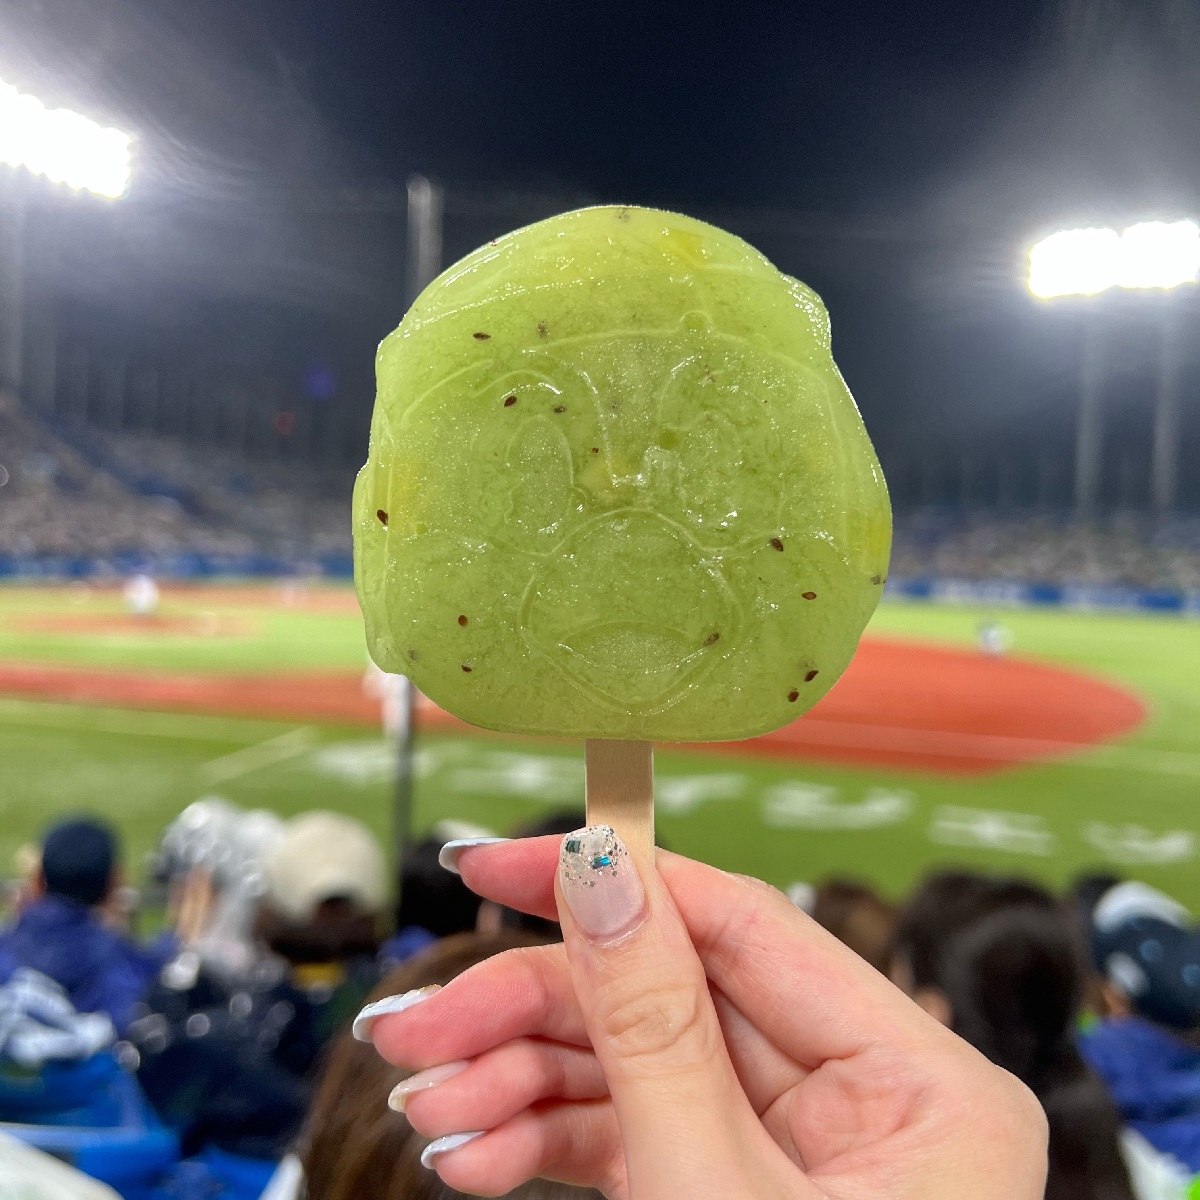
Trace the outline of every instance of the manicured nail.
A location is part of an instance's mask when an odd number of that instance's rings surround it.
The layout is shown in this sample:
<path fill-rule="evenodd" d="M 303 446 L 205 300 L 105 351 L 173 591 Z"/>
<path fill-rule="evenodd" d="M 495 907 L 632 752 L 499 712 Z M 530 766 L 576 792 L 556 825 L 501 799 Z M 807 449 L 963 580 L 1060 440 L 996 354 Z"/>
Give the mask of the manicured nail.
<path fill-rule="evenodd" d="M 413 990 L 400 995 L 390 996 L 369 1004 L 362 1009 L 355 1019 L 352 1026 L 352 1037 L 361 1042 L 370 1042 L 372 1026 L 378 1017 L 402 1012 L 427 999 L 440 989 L 440 985 L 431 985 L 424 988 Z"/>
<path fill-rule="evenodd" d="M 454 840 L 445 843 L 440 849 L 438 859 L 440 866 L 456 875 L 460 874 L 457 864 L 459 855 L 466 849 L 471 847 L 497 844 L 513 840 L 508 838 L 484 836 Z"/>
<path fill-rule="evenodd" d="M 609 940 L 630 932 L 641 922 L 645 913 L 645 894 L 638 872 L 624 845 L 610 826 L 595 826 L 571 832 L 563 839 L 559 870 L 563 893 L 580 931 L 594 940 Z"/>
<path fill-rule="evenodd" d="M 393 1089 L 388 1098 L 388 1106 L 397 1112 L 404 1112 L 407 1097 L 416 1092 L 430 1089 L 461 1073 L 469 1066 L 469 1061 L 456 1061 L 427 1069 L 416 1073 L 404 1080 Z"/>
<path fill-rule="evenodd" d="M 421 1165 L 432 1170 L 432 1161 L 436 1156 L 453 1151 L 482 1136 L 485 1131 L 472 1131 L 474 1132 L 455 1133 L 441 1137 L 430 1143 L 423 1151 L 420 1158 Z"/>

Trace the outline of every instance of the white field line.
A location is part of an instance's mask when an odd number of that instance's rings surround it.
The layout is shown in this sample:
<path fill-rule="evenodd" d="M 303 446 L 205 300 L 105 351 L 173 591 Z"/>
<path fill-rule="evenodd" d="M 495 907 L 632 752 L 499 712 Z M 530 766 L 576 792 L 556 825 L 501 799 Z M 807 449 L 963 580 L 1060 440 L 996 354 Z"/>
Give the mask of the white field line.
<path fill-rule="evenodd" d="M 305 753 L 316 742 L 316 729 L 311 726 L 304 726 L 251 746 L 233 752 L 203 764 L 200 770 L 207 781 L 214 784 L 228 781 Z"/>
<path fill-rule="evenodd" d="M 799 725 L 797 744 L 881 750 L 918 755 L 934 754 L 962 758 L 990 757 L 1020 765 L 1032 765 L 1028 759 L 1071 758 L 1071 764 L 1111 769 L 1132 769 L 1174 774 L 1200 774 L 1200 754 L 1125 746 L 956 732 L 813 720 Z"/>
<path fill-rule="evenodd" d="M 80 730 L 134 736 L 155 736 L 173 739 L 213 742 L 250 742 L 277 727 L 279 723 L 245 719 L 231 719 L 199 714 L 191 715 L 159 712 L 148 710 L 113 709 L 80 704 L 0 699 L 0 725 L 6 724 L 56 729 Z"/>

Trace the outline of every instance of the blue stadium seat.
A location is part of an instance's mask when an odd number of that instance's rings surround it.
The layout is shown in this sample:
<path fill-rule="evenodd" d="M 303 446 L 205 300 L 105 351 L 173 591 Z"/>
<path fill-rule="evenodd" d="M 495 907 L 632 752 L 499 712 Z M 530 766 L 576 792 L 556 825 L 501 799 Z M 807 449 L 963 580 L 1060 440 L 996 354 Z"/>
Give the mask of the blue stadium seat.
<path fill-rule="evenodd" d="M 114 1187 L 127 1200 L 164 1200 L 168 1194 L 158 1189 L 164 1172 L 180 1160 L 179 1138 L 162 1124 L 145 1098 L 135 1078 L 120 1067 L 109 1053 L 103 1053 L 78 1063 L 52 1063 L 37 1072 L 23 1072 L 7 1061 L 0 1069 L 0 1129 Z"/>

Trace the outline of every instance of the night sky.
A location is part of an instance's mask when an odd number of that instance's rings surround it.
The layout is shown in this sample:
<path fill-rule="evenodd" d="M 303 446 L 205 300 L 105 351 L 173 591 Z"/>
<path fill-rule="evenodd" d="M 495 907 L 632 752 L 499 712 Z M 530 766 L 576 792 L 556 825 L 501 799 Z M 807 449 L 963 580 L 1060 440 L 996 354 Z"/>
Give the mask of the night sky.
<path fill-rule="evenodd" d="M 1191 0 L 1024 0 L 920 3 L 529 3 L 517 0 L 0 0 L 0 77 L 138 132 L 135 190 L 117 206 L 39 198 L 41 237 L 56 247 L 61 338 L 128 345 L 130 352 L 299 369 L 313 353 L 334 364 L 346 417 L 360 423 L 369 403 L 371 346 L 399 320 L 404 308 L 404 180 L 418 170 L 447 185 L 447 259 L 508 228 L 582 202 L 617 201 L 677 208 L 731 227 L 823 293 L 833 315 L 835 350 L 902 498 L 941 498 L 961 485 L 963 455 L 984 444 L 979 470 L 1033 480 L 1038 455 L 1069 461 L 1078 309 L 1040 310 L 1021 289 L 1022 254 L 1035 237 L 1060 225 L 1200 214 L 1200 7 Z M 1152 361 L 1160 306 L 1142 302 L 1109 317 L 1122 366 Z M 1111 423 L 1126 448 L 1139 446 L 1149 367 L 1114 374 Z M 1128 485 L 1129 469 L 1114 457 L 1109 489 Z"/>

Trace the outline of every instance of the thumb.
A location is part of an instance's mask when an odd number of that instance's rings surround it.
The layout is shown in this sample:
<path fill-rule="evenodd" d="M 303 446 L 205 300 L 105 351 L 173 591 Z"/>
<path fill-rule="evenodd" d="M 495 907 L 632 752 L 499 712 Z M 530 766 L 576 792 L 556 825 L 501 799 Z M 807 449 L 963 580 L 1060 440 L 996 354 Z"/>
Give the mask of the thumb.
<path fill-rule="evenodd" d="M 758 1143 L 765 1136 L 733 1071 L 702 966 L 672 899 L 650 859 L 633 858 L 611 827 L 597 825 L 568 834 L 562 841 L 556 895 L 573 985 L 593 1047 L 606 1077 L 621 1131 L 630 1195 L 634 1200 L 736 1194 L 746 1177 L 744 1156 L 749 1152 L 774 1156 Z"/>

